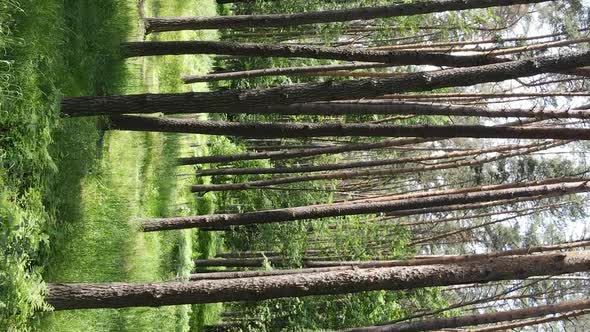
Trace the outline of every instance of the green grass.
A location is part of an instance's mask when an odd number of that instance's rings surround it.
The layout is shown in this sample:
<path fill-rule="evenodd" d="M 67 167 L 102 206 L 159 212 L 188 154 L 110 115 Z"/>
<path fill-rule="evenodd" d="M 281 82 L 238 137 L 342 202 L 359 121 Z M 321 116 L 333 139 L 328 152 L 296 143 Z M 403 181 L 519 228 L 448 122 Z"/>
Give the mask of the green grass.
<path fill-rule="evenodd" d="M 104 118 L 63 119 L 58 116 L 58 102 L 62 95 L 96 95 L 141 92 L 204 90 L 205 85 L 184 86 L 179 79 L 180 73 L 206 71 L 212 63 L 208 57 L 171 57 L 134 60 L 125 63 L 117 56 L 117 45 L 125 38 L 137 39 L 137 14 L 135 1 L 95 0 L 0 0 L 0 46 L 4 51 L 0 61 L 0 213 L 1 222 L 0 244 L 4 249 L 0 257 L 0 330 L 22 331 L 32 327 L 36 331 L 150 331 L 189 330 L 191 307 L 138 308 L 119 310 L 94 310 L 44 313 L 29 321 L 32 311 L 41 309 L 42 277 L 46 282 L 69 281 L 149 281 L 168 280 L 191 273 L 193 259 L 204 246 L 196 241 L 203 236 L 194 231 L 186 231 L 146 234 L 138 231 L 136 219 L 145 216 L 166 216 L 207 209 L 213 203 L 206 199 L 195 200 L 183 188 L 191 179 L 176 177 L 176 167 L 171 163 L 179 153 L 196 153 L 187 147 L 196 139 L 183 136 L 151 133 L 104 132 Z M 203 1 L 197 6 L 182 0 L 155 0 L 146 2 L 148 9 L 157 8 L 161 14 L 215 15 L 215 3 L 211 0 Z M 215 321 L 218 306 L 201 306 L 198 310 L 206 313 L 196 326 Z M 187 35 L 183 33 L 166 38 L 215 38 L 214 34 Z M 199 246 L 193 253 L 194 241 Z M 215 250 L 205 246 L 207 252 Z"/>

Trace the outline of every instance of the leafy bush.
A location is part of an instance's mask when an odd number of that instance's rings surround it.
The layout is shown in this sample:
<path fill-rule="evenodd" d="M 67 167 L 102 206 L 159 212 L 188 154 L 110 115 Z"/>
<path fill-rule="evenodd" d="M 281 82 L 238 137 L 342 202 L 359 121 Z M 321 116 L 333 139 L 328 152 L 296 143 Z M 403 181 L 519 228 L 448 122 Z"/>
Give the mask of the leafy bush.
<path fill-rule="evenodd" d="M 44 222 L 47 217 L 43 207 L 40 193 L 33 190 L 27 192 L 19 198 L 12 192 L 5 190 L 0 193 L 0 248 L 3 248 L 0 252 L 0 328 L 9 331 L 21 331 L 26 330 L 25 323 L 35 312 L 50 309 L 43 301 L 45 287 L 41 279 L 40 272 L 33 264 L 38 260 L 40 250 L 48 246 L 47 237 L 42 230 Z M 0 188 L 4 184 L 0 182 Z"/>

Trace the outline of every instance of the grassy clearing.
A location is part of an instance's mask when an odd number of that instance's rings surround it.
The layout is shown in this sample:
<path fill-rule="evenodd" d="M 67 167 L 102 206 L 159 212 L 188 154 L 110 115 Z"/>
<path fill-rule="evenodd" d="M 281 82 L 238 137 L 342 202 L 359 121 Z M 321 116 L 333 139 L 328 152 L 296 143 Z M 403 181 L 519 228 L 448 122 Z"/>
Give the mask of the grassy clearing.
<path fill-rule="evenodd" d="M 158 234 L 144 234 L 138 231 L 135 219 L 144 216 L 167 216 L 199 210 L 209 210 L 212 202 L 206 199 L 197 201 L 182 189 L 189 179 L 178 181 L 175 167 L 171 162 L 181 152 L 186 154 L 194 138 L 151 133 L 103 132 L 104 118 L 62 119 L 58 117 L 58 101 L 62 95 L 95 95 L 152 91 L 183 91 L 207 88 L 203 86 L 188 87 L 180 85 L 179 74 L 185 71 L 206 71 L 210 65 L 209 57 L 193 57 L 132 60 L 125 65 L 117 56 L 117 46 L 123 38 L 136 39 L 137 7 L 135 1 L 93 0 L 40 1 L 28 0 L 0 0 L 0 44 L 5 54 L 0 60 L 0 213 L 1 222 L 0 244 L 4 249 L 0 262 L 0 329 L 21 331 L 31 327 L 40 331 L 150 331 L 189 330 L 190 306 L 169 307 L 157 309 L 144 308 L 61 312 L 41 314 L 32 321 L 26 319 L 42 305 L 40 276 L 46 281 L 148 281 L 167 280 L 190 273 L 192 268 L 193 244 L 200 235 L 193 231 L 169 232 Z M 215 1 L 201 1 L 198 8 L 180 0 L 148 0 L 148 8 L 157 8 L 161 14 L 215 14 Z M 205 318 L 215 320 L 215 306 L 197 308 L 207 314 L 195 325 L 203 325 Z M 200 244 L 199 250 L 215 250 Z M 209 33 L 198 38 L 216 37 Z"/>

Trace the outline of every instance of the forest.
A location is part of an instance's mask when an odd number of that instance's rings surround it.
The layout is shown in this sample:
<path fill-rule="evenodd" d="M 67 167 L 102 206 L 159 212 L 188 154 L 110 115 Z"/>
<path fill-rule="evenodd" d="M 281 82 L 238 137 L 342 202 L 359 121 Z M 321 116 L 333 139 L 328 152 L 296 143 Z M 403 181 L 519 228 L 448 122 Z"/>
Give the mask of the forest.
<path fill-rule="evenodd" d="M 180 332 L 313 331 L 383 332 L 388 331 L 585 331 L 590 321 L 590 215 L 587 211 L 590 186 L 589 142 L 590 2 L 581 0 L 163 0 L 0 0 L 0 331 L 176 331 Z"/>

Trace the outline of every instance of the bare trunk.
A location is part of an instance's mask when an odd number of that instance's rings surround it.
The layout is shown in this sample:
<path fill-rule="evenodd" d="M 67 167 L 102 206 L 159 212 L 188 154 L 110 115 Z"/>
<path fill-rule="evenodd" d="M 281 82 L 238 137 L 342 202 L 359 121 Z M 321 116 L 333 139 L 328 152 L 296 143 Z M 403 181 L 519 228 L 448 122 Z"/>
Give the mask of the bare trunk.
<path fill-rule="evenodd" d="M 556 142 L 527 149 L 517 150 L 511 152 L 485 158 L 472 160 L 446 161 L 430 165 L 402 168 L 367 170 L 345 171 L 306 175 L 284 177 L 274 178 L 266 180 L 251 181 L 239 183 L 221 184 L 213 184 L 195 185 L 191 186 L 191 192 L 198 192 L 223 191 L 236 190 L 247 190 L 267 187 L 275 185 L 295 183 L 320 180 L 340 180 L 361 177 L 369 177 L 390 176 L 411 173 L 426 172 L 445 169 L 456 168 L 479 165 L 495 161 L 509 158 L 515 156 L 525 155 L 529 153 L 544 150 L 561 145 L 565 144 L 565 142 Z"/>
<path fill-rule="evenodd" d="M 198 259 L 194 261 L 194 266 L 197 267 L 263 267 L 266 260 L 273 265 L 284 266 L 288 261 L 281 257 L 268 257 L 266 258 L 224 258 L 202 259 Z"/>
<path fill-rule="evenodd" d="M 438 93 L 416 94 L 392 94 L 384 96 L 383 99 L 411 100 L 420 99 L 436 99 L 463 98 L 490 99 L 509 98 L 532 97 L 539 97 L 543 98 L 548 97 L 586 97 L 590 96 L 590 93 L 586 92 L 570 92 L 564 91 L 562 92 L 529 92 L 507 93 Z"/>
<path fill-rule="evenodd" d="M 412 266 L 442 264 L 451 264 L 485 260 L 499 257 L 524 255 L 543 252 L 554 251 L 577 248 L 586 247 L 590 246 L 590 241 L 584 240 L 552 245 L 541 246 L 522 248 L 496 252 L 480 254 L 466 255 L 452 255 L 434 256 L 431 258 L 425 256 L 418 259 L 380 261 L 310 261 L 306 262 L 306 267 L 321 268 L 344 266 L 353 266 L 359 268 L 396 267 L 397 266 Z"/>
<path fill-rule="evenodd" d="M 253 277 L 264 277 L 282 275 L 284 275 L 311 273 L 335 271 L 349 270 L 354 268 L 350 266 L 338 266 L 334 267 L 319 268 L 303 269 L 289 269 L 265 271 L 247 271 L 225 272 L 201 273 L 193 274 L 189 275 L 189 280 L 201 280 L 224 279 L 246 278 Z"/>
<path fill-rule="evenodd" d="M 568 301 L 557 304 L 547 305 L 507 311 L 462 316 L 447 318 L 442 318 L 430 319 L 414 322 L 356 328 L 344 330 L 342 331 L 351 332 L 414 332 L 438 330 L 446 328 L 451 328 L 475 325 L 479 325 L 502 322 L 519 319 L 523 319 L 570 312 L 580 310 L 585 310 L 590 309 L 590 300 L 581 300 L 577 301 Z"/>
<path fill-rule="evenodd" d="M 573 109 L 569 110 L 548 109 L 533 107 L 529 109 L 515 108 L 507 108 L 493 109 L 475 106 L 415 102 L 408 102 L 389 100 L 363 100 L 356 102 L 311 103 L 303 104 L 296 104 L 284 106 L 275 106 L 252 111 L 261 114 L 309 115 L 346 115 L 350 114 L 363 115 L 381 114 L 386 115 L 421 115 L 430 116 L 435 115 L 458 116 L 469 116 L 499 118 L 517 117 L 543 119 L 590 119 L 590 111 Z M 411 99 L 414 95 L 402 95 L 399 99 Z M 507 96 L 505 93 L 497 97 Z"/>
<path fill-rule="evenodd" d="M 252 43 L 244 43 L 213 41 L 148 41 L 144 42 L 129 42 L 121 44 L 121 52 L 125 58 L 150 56 L 196 54 L 230 55 L 235 56 L 277 57 L 290 58 L 304 58 L 366 62 L 386 63 L 392 66 L 425 65 L 456 67 L 469 67 L 509 62 L 509 59 L 480 55 L 453 55 L 442 53 L 428 53 L 417 50 L 397 51 L 382 51 L 352 48 L 337 48 L 317 46 Z M 222 17 L 232 17 L 230 16 L 218 16 Z"/>
<path fill-rule="evenodd" d="M 469 86 L 481 83 L 495 82 L 576 68 L 590 65 L 590 51 L 572 54 L 513 61 L 476 67 L 452 69 L 430 72 L 411 73 L 405 76 L 386 79 L 378 79 L 315 83 L 279 87 L 257 90 L 233 90 L 214 92 L 196 92 L 176 94 L 145 94 L 121 96 L 107 96 L 73 97 L 62 99 L 62 113 L 72 116 L 105 114 L 154 113 L 226 113 L 241 112 L 247 109 L 258 109 L 271 106 L 334 100 L 344 100 L 378 97 L 387 94 L 429 90 L 447 87 Z"/>
<path fill-rule="evenodd" d="M 544 2 L 549 0 L 431 0 L 426 2 L 405 3 L 389 6 L 356 8 L 352 9 L 334 10 L 288 14 L 260 15 L 243 15 L 208 17 L 182 17 L 160 18 L 145 18 L 145 26 L 148 33 L 169 31 L 211 29 L 261 27 L 288 27 L 319 23 L 341 22 L 359 20 L 369 20 L 377 18 L 407 16 L 450 11 L 536 3 Z"/>
<path fill-rule="evenodd" d="M 122 115 L 111 118 L 111 129 L 134 131 L 146 131 L 203 134 L 253 138 L 295 138 L 318 137 L 394 137 L 449 138 L 463 137 L 474 138 L 500 138 L 582 140 L 590 140 L 590 129 L 582 128 L 552 127 L 491 126 L 476 125 L 412 126 L 381 124 L 353 123 L 246 123 L 215 121 L 204 121 L 174 118 L 153 117 L 132 115 Z"/>
<path fill-rule="evenodd" d="M 468 331 L 473 332 L 489 332 L 506 331 L 515 329 L 523 327 L 529 327 L 541 324 L 558 321 L 565 320 L 571 320 L 569 319 L 589 314 L 590 310 L 581 310 L 568 313 L 552 316 L 551 317 L 532 319 L 518 322 L 499 325 L 477 329 L 472 329 Z"/>
<path fill-rule="evenodd" d="M 521 149 L 538 146 L 540 144 L 529 144 L 527 145 L 513 145 L 503 146 L 485 149 L 455 152 L 439 155 L 434 155 L 415 157 L 400 158 L 377 160 L 320 165 L 288 167 L 258 168 L 222 168 L 198 170 L 196 174 L 202 176 L 225 175 L 282 174 L 299 173 L 303 173 L 338 170 L 354 168 L 383 166 L 427 161 L 478 155 L 494 152 L 501 152 Z"/>
<path fill-rule="evenodd" d="M 206 163 L 221 163 L 237 161 L 265 159 L 278 160 L 309 157 L 327 154 L 336 154 L 357 151 L 366 151 L 385 148 L 389 147 L 423 143 L 429 141 L 424 139 L 411 139 L 400 139 L 386 140 L 374 143 L 345 144 L 341 146 L 325 147 L 310 149 L 291 150 L 287 151 L 255 152 L 242 154 L 220 155 L 214 156 L 194 157 L 178 158 L 178 165 L 188 165 Z"/>
<path fill-rule="evenodd" d="M 201 82 L 209 82 L 223 80 L 229 80 L 251 78 L 268 76 L 293 75 L 328 72 L 336 70 L 345 70 L 360 69 L 375 68 L 390 67 L 390 64 L 368 63 L 364 63 L 354 64 L 323 65 L 315 66 L 297 67 L 275 68 L 258 69 L 250 70 L 227 72 L 212 73 L 204 75 L 187 75 L 182 77 L 185 84 Z"/>
<path fill-rule="evenodd" d="M 307 206 L 251 212 L 239 214 L 217 214 L 202 216 L 193 216 L 155 219 L 146 219 L 143 223 L 143 228 L 145 232 L 165 230 L 230 225 L 244 225 L 279 222 L 341 216 L 393 212 L 407 210 L 446 206 L 456 204 L 464 204 L 545 195 L 559 194 L 563 195 L 589 191 L 590 187 L 586 181 L 581 179 L 581 182 L 575 182 L 541 186 L 536 186 L 453 195 L 403 200 L 397 200 L 389 202 L 380 202 L 353 204 L 331 204 Z"/>
<path fill-rule="evenodd" d="M 48 294 L 45 301 L 56 310 L 102 308 L 116 308 L 140 306 L 155 306 L 243 301 L 252 301 L 276 298 L 337 294 L 376 290 L 396 290 L 448 285 L 454 285 L 510 279 L 522 279 L 532 276 L 549 274 L 554 275 L 590 270 L 590 256 L 587 251 L 565 253 L 493 258 L 484 263 L 480 262 L 460 264 L 436 265 L 428 265 L 416 267 L 401 267 L 328 272 L 270 277 L 260 277 L 218 280 L 207 280 L 188 282 L 175 282 L 140 284 L 121 283 L 75 284 L 47 284 Z"/>

